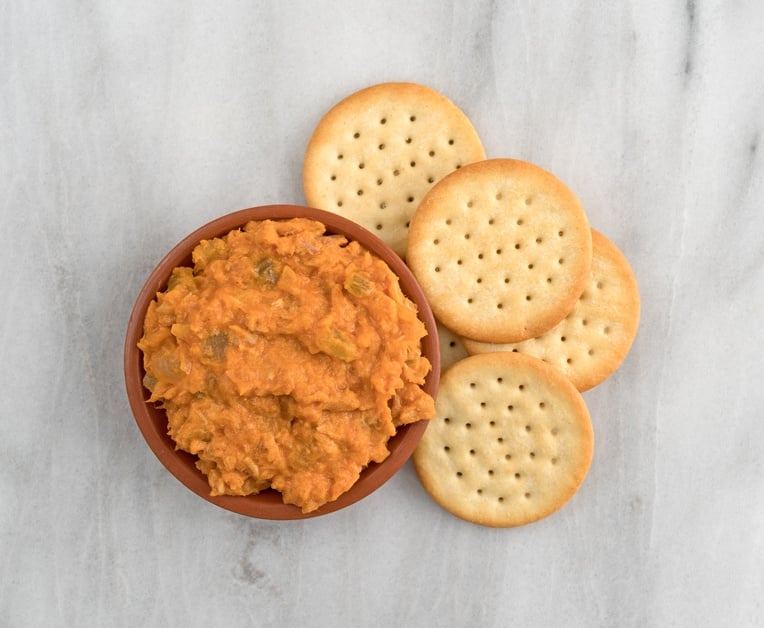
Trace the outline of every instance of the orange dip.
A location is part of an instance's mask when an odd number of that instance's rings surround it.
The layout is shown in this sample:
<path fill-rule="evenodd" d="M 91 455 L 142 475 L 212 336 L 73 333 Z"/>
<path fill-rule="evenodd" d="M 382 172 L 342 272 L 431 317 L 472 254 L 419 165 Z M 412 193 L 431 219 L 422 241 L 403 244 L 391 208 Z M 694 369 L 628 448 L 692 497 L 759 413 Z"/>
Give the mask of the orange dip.
<path fill-rule="evenodd" d="M 343 236 L 325 234 L 324 224 L 307 219 L 253 221 L 221 238 L 202 241 L 192 252 L 194 267 L 174 268 L 167 289 L 149 304 L 139 347 L 144 353 L 145 385 L 151 392 L 150 401 L 160 403 L 168 415 L 168 432 L 179 448 L 198 456 L 197 466 L 208 478 L 212 495 L 250 495 L 271 487 L 281 492 L 285 503 L 295 504 L 307 513 L 347 492 L 370 462 L 380 462 L 388 456 L 387 442 L 400 425 L 434 416 L 434 400 L 421 389 L 431 364 L 421 354 L 420 340 L 427 334 L 412 302 L 401 293 L 397 277 L 385 262 Z"/>

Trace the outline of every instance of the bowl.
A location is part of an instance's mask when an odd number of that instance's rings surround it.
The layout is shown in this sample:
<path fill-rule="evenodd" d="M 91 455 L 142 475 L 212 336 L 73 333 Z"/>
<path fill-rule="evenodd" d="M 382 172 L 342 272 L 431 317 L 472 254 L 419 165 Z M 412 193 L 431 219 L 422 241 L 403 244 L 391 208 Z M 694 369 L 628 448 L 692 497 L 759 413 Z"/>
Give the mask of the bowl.
<path fill-rule="evenodd" d="M 343 217 L 318 209 L 292 205 L 269 205 L 240 210 L 213 220 L 187 236 L 169 251 L 149 276 L 138 296 L 129 318 L 124 349 L 124 373 L 128 398 L 136 423 L 146 442 L 159 460 L 182 484 L 202 498 L 224 509 L 255 518 L 277 520 L 301 519 L 328 514 L 357 502 L 381 486 L 401 468 L 413 452 L 428 424 L 425 420 L 399 427 L 396 434 L 388 441 L 389 456 L 380 463 L 369 463 L 353 486 L 338 498 L 309 513 L 304 513 L 296 506 L 283 503 L 280 492 L 270 489 L 250 496 L 211 496 L 207 478 L 195 466 L 198 457 L 175 448 L 175 443 L 167 433 L 167 417 L 163 410 L 147 401 L 150 393 L 143 387 L 143 355 L 136 345 L 143 334 L 143 324 L 147 308 L 158 292 L 165 289 L 172 270 L 179 265 L 192 266 L 191 251 L 202 240 L 221 236 L 253 220 L 284 219 L 302 217 L 316 219 L 324 224 L 328 233 L 344 235 L 349 240 L 355 240 L 386 262 L 399 279 L 402 292 L 417 305 L 419 317 L 424 324 L 428 334 L 422 341 L 422 351 L 433 366 L 422 388 L 434 398 L 439 384 L 440 356 L 436 324 L 429 305 L 414 276 L 400 257 L 380 239 L 359 225 Z"/>

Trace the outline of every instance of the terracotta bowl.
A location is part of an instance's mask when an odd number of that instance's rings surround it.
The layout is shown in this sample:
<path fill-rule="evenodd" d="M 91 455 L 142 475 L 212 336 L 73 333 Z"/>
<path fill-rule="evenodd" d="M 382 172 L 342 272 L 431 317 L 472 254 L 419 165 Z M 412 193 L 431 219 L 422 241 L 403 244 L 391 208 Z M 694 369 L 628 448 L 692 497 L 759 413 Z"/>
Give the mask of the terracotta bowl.
<path fill-rule="evenodd" d="M 378 238 L 357 224 L 331 213 L 311 208 L 288 205 L 272 205 L 241 210 L 218 218 L 196 230 L 169 251 L 150 275 L 138 296 L 129 320 L 124 349 L 124 369 L 128 398 L 137 424 L 147 443 L 164 466 L 184 485 L 202 498 L 225 509 L 255 518 L 280 520 L 299 519 L 324 515 L 355 503 L 381 486 L 401 468 L 413 452 L 427 425 L 427 420 L 401 427 L 388 443 L 390 454 L 381 464 L 371 463 L 362 473 L 353 487 L 337 499 L 308 514 L 304 514 L 296 506 L 284 504 L 280 493 L 270 490 L 249 496 L 211 496 L 207 478 L 195 467 L 196 457 L 176 449 L 174 441 L 167 435 L 167 419 L 164 411 L 147 402 L 149 395 L 142 383 L 144 374 L 142 353 L 136 346 L 143 332 L 143 322 L 148 305 L 159 291 L 164 290 L 172 269 L 181 265 L 192 266 L 191 253 L 200 240 L 221 236 L 254 220 L 305 217 L 317 219 L 326 225 L 328 233 L 343 234 L 350 240 L 355 240 L 384 260 L 399 277 L 402 291 L 417 305 L 420 318 L 429 333 L 423 340 L 423 352 L 433 365 L 424 387 L 434 398 L 439 383 L 440 357 L 436 325 L 432 312 L 422 291 L 410 270 L 396 253 Z"/>

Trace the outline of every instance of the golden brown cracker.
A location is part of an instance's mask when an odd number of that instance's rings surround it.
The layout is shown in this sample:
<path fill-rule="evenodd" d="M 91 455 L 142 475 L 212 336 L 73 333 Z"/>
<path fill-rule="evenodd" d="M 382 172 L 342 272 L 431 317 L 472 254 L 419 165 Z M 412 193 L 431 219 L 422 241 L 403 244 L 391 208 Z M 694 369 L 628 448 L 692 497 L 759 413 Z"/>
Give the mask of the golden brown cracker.
<path fill-rule="evenodd" d="M 557 326 L 540 336 L 517 343 L 494 344 L 463 339 L 464 346 L 472 354 L 500 351 L 513 351 L 537 357 L 555 366 L 567 376 L 581 392 L 602 382 L 619 368 L 629 351 L 637 332 L 640 314 L 640 298 L 636 279 L 625 256 L 612 242 L 596 230 L 592 230 L 592 267 L 589 282 L 572 310 Z"/>
<path fill-rule="evenodd" d="M 466 164 L 485 159 L 482 143 L 469 119 L 452 101 L 430 88 L 414 83 L 391 82 L 374 85 L 348 96 L 329 110 L 318 124 L 308 144 L 304 158 L 303 179 L 305 197 L 309 205 L 334 212 L 357 222 L 376 234 L 402 256 L 405 254 L 408 229 L 412 214 L 428 190 L 445 175 Z"/>
<path fill-rule="evenodd" d="M 499 352 L 468 357 L 453 365 L 443 375 L 436 404 L 436 416 L 429 425 L 413 456 L 416 471 L 425 489 L 439 505 L 460 518 L 486 526 L 507 527 L 523 525 L 545 517 L 562 507 L 578 490 L 591 465 L 594 437 L 588 410 L 580 394 L 566 377 L 541 360 L 520 354 Z"/>
<path fill-rule="evenodd" d="M 456 362 L 468 356 L 468 353 L 463 343 L 462 338 L 444 326 L 436 320 L 439 338 L 441 361 L 441 372 L 444 371 Z"/>
<path fill-rule="evenodd" d="M 437 318 L 457 334 L 485 342 L 516 342 L 539 335 L 557 324 L 574 306 L 589 277 L 591 261 L 591 231 L 584 209 L 574 194 L 554 175 L 533 164 L 513 159 L 493 159 L 465 166 L 439 181 L 422 201 L 412 219 L 407 250 L 407 261 L 425 292 Z"/>

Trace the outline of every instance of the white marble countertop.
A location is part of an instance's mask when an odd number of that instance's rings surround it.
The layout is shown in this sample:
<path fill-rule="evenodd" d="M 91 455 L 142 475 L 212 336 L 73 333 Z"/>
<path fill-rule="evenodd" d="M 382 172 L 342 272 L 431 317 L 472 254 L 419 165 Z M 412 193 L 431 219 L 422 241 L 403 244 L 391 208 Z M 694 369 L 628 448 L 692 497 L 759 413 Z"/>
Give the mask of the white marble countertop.
<path fill-rule="evenodd" d="M 0 7 L 0 254 L 3 274 L 0 445 L 0 623 L 4 626 L 764 626 L 764 345 L 764 3 L 753 0 L 510 2 L 156 2 L 7 0 Z M 617 243 L 632 262 L 643 295 L 641 331 L 625 364 L 614 377 L 585 395 L 598 437 L 593 464 L 583 488 L 563 510 L 534 525 L 501 531 L 468 524 L 442 511 L 423 491 L 409 462 L 386 486 L 355 506 L 319 519 L 288 523 L 252 520 L 215 507 L 193 495 L 164 470 L 140 437 L 127 404 L 122 375 L 122 345 L 128 314 L 140 285 L 165 251 L 197 226 L 234 209 L 277 202 L 302 204 L 301 162 L 307 140 L 320 115 L 338 99 L 362 87 L 391 79 L 425 83 L 450 97 L 471 117 L 491 157 L 516 157 L 536 162 L 561 177 L 582 199 L 592 224 Z"/>

